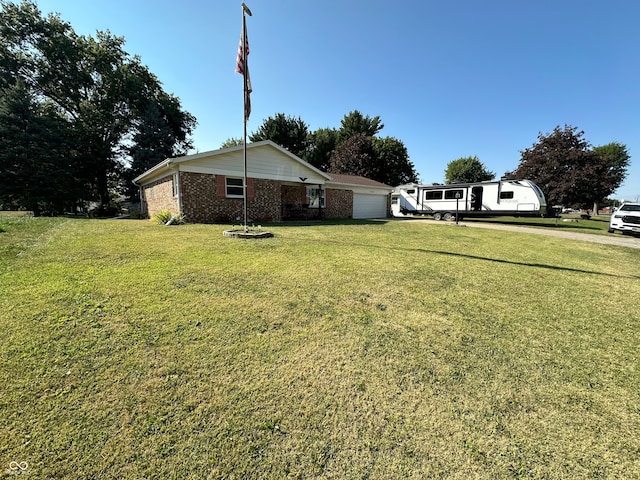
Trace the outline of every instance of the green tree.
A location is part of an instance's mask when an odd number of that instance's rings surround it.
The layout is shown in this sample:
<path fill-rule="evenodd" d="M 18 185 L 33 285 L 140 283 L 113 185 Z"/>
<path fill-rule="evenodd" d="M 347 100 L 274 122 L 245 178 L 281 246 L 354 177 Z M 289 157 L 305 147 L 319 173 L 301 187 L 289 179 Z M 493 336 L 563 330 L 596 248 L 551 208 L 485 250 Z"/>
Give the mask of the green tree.
<path fill-rule="evenodd" d="M 323 159 L 329 157 L 328 168 L 329 172 L 363 176 L 393 186 L 418 180 L 414 165 L 409 158 L 406 146 L 399 140 L 392 137 L 379 138 L 375 136 L 384 128 L 379 116 L 373 117 L 363 115 L 356 109 L 343 117 L 340 129 L 320 132 L 327 138 Z M 334 153 L 328 154 L 332 145 Z"/>
<path fill-rule="evenodd" d="M 626 177 L 629 164 L 630 158 L 626 145 L 616 142 L 612 142 L 605 145 L 597 146 L 592 149 L 594 153 L 600 157 L 602 164 L 601 168 L 602 170 L 601 182 L 599 183 L 600 189 L 593 192 L 594 196 L 594 200 L 593 213 L 597 213 L 599 203 L 607 203 L 607 199 L 622 183 Z"/>
<path fill-rule="evenodd" d="M 0 65 L 0 88 L 12 85 L 20 78 L 39 103 L 49 105 L 66 124 L 68 132 L 66 136 L 73 144 L 74 171 L 77 183 L 82 186 L 86 199 L 98 199 L 104 206 L 110 201 L 110 189 L 120 182 L 127 163 L 127 145 L 144 123 L 144 117 L 150 100 L 157 102 L 173 134 L 172 139 L 179 148 L 189 146 L 188 136 L 195 125 L 195 119 L 180 108 L 179 100 L 164 92 L 159 81 L 141 62 L 139 57 L 130 55 L 124 51 L 124 39 L 105 32 L 97 32 L 96 38 L 77 35 L 69 24 L 53 14 L 44 19 L 33 1 L 23 1 L 20 5 L 0 0 L 0 52 L 3 61 Z"/>
<path fill-rule="evenodd" d="M 166 111 L 164 106 L 158 102 L 150 99 L 140 118 L 137 123 L 136 130 L 132 137 L 133 143 L 128 149 L 131 164 L 124 174 L 125 182 L 124 189 L 128 197 L 135 201 L 138 194 L 138 189 L 133 183 L 133 179 L 167 158 L 178 156 L 186 153 L 186 146 L 190 144 L 184 140 L 180 141 L 176 136 L 176 131 L 172 127 L 171 116 L 172 110 Z M 173 102 L 167 98 L 168 106 Z"/>
<path fill-rule="evenodd" d="M 413 164 L 409 158 L 408 152 L 404 144 L 398 139 L 392 137 L 378 138 L 373 136 L 373 143 L 374 151 L 377 157 L 375 163 L 380 166 L 380 171 L 377 178 L 371 178 L 391 186 L 396 186 L 412 182 L 418 182 L 417 173 Z"/>
<path fill-rule="evenodd" d="M 309 134 L 309 147 L 304 159 L 313 166 L 323 171 L 328 171 L 331 164 L 331 157 L 338 143 L 338 131 L 333 128 L 320 128 Z"/>
<path fill-rule="evenodd" d="M 379 116 L 374 117 L 364 116 L 357 109 L 342 117 L 341 126 L 338 132 L 338 143 L 342 142 L 348 139 L 355 134 L 362 134 L 368 137 L 373 137 L 379 133 L 384 127 Z"/>
<path fill-rule="evenodd" d="M 244 140 L 241 138 L 235 138 L 231 137 L 233 138 L 229 138 L 222 143 L 220 147 L 222 149 L 238 146 L 244 144 Z"/>
<path fill-rule="evenodd" d="M 309 132 L 307 124 L 300 118 L 296 118 L 279 113 L 274 116 L 267 118 L 257 130 L 249 136 L 250 142 L 256 142 L 264 140 L 270 140 L 281 146 L 300 158 L 304 158 L 307 152 L 309 143 Z"/>
<path fill-rule="evenodd" d="M 338 145 L 332 155 L 329 172 L 333 173 L 346 174 L 366 177 L 375 180 L 381 177 L 382 169 L 378 161 L 378 157 L 374 148 L 373 137 L 361 133 L 353 135 Z"/>
<path fill-rule="evenodd" d="M 39 105 L 26 88 L 23 82 L 18 81 L 14 87 L 0 89 L 0 170 L 2 177 L 0 184 L 0 203 L 6 208 L 23 208 L 33 211 L 35 215 L 48 214 L 58 214 L 73 207 L 78 194 L 73 177 L 74 173 L 67 159 L 72 155 L 65 135 L 66 125 L 52 110 Z"/>
<path fill-rule="evenodd" d="M 445 183 L 449 184 L 454 183 L 467 183 L 491 180 L 495 178 L 495 173 L 488 170 L 484 164 L 479 160 L 477 156 L 471 157 L 463 157 L 449 162 L 445 170 Z"/>
<path fill-rule="evenodd" d="M 549 134 L 539 134 L 537 143 L 522 152 L 521 160 L 514 174 L 519 178 L 531 179 L 543 190 L 550 205 L 564 205 L 590 208 L 597 201 L 602 200 L 617 187 L 624 175 L 628 158 L 613 167 L 611 159 L 603 151 L 609 148 L 592 150 L 590 144 L 583 138 L 584 132 L 578 131 L 576 127 L 565 125 L 564 129 L 558 126 Z M 606 178 L 611 174 L 611 179 Z"/>

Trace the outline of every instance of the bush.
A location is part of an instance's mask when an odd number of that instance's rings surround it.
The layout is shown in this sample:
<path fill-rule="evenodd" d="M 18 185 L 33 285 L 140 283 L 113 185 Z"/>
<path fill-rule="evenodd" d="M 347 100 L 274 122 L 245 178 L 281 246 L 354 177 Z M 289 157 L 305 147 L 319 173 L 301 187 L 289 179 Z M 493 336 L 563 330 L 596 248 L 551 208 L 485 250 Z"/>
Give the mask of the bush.
<path fill-rule="evenodd" d="M 184 223 L 181 215 L 176 213 L 176 215 L 168 210 L 162 210 L 153 215 L 151 220 L 155 223 L 163 225 L 167 225 L 173 218 L 173 221 L 169 224 L 174 225 Z"/>

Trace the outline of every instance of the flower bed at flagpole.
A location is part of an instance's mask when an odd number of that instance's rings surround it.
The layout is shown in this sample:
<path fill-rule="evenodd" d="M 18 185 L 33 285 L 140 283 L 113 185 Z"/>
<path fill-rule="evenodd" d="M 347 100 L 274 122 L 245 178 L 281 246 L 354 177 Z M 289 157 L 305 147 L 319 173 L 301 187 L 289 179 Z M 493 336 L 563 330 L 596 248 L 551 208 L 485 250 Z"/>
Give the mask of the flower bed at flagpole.
<path fill-rule="evenodd" d="M 263 231 L 260 229 L 252 231 L 252 230 L 245 231 L 244 229 L 236 229 L 232 230 L 226 230 L 223 232 L 223 236 L 233 238 L 253 239 L 257 239 L 270 238 L 274 236 L 271 232 Z"/>

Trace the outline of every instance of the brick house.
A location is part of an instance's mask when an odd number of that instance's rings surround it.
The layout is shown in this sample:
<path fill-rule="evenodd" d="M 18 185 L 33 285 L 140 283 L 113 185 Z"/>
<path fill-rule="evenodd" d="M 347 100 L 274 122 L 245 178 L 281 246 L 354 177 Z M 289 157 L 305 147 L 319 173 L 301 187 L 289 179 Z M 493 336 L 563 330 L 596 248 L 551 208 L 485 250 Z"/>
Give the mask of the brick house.
<path fill-rule="evenodd" d="M 389 215 L 389 202 L 391 187 L 363 177 L 333 174 L 322 172 L 273 142 L 268 140 L 247 144 L 247 218 L 257 222 L 321 218 L 383 218 Z M 142 210 L 150 216 L 163 210 L 179 213 L 190 223 L 233 223 L 243 217 L 244 145 L 168 159 L 160 163 L 133 180 L 139 186 Z"/>

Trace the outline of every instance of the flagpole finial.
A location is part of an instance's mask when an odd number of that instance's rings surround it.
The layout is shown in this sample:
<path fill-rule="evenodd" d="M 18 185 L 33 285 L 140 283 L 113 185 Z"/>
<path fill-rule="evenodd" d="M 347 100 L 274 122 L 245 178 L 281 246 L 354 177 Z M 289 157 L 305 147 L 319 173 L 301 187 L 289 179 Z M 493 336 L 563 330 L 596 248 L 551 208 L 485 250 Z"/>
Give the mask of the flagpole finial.
<path fill-rule="evenodd" d="M 251 16 L 252 16 L 252 13 L 245 3 L 243 2 L 242 4 L 243 12 L 248 15 Z"/>

